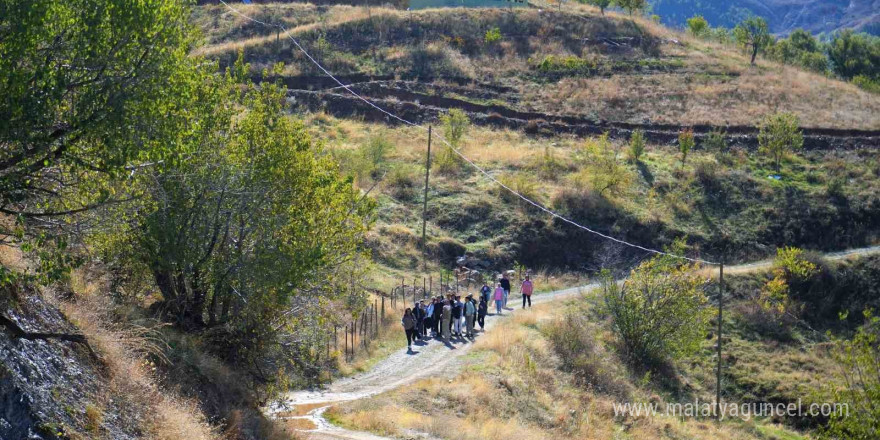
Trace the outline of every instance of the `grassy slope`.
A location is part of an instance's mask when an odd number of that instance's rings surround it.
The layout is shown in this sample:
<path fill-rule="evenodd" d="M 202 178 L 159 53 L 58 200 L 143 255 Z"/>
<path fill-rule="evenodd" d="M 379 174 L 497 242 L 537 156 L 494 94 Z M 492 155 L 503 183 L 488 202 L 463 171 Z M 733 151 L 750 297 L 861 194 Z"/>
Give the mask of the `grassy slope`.
<path fill-rule="evenodd" d="M 699 439 L 802 438 L 799 434 L 770 420 L 730 421 L 717 425 L 708 419 L 680 419 L 676 417 L 615 416 L 612 403 L 649 402 L 657 403 L 689 401 L 696 397 L 704 401 L 711 401 L 713 376 L 687 371 L 679 378 L 693 388 L 688 398 L 678 400 L 662 387 L 628 373 L 612 350 L 600 348 L 594 360 L 604 377 L 600 383 L 584 383 L 571 373 L 562 371 L 561 362 L 546 334 L 560 323 L 561 315 L 568 309 L 583 310 L 583 302 L 564 307 L 543 305 L 514 317 L 477 342 L 476 352 L 469 356 L 468 364 L 460 374 L 439 376 L 423 380 L 402 389 L 332 408 L 327 416 L 336 423 L 349 427 L 397 437 L 409 437 L 420 431 L 440 439 L 502 439 L 514 437 L 530 440 L 534 439 L 685 438 Z M 593 337 L 604 347 L 611 335 L 596 325 Z M 758 348 L 761 360 L 767 355 Z"/>
<path fill-rule="evenodd" d="M 244 12 L 269 21 L 284 21 L 332 70 L 343 74 L 361 72 L 374 74 L 462 76 L 509 88 L 508 93 L 480 85 L 465 86 L 456 97 L 519 108 L 589 114 L 612 120 L 652 119 L 666 121 L 751 123 L 768 109 L 798 111 L 806 125 L 877 128 L 880 100 L 846 84 L 766 62 L 750 69 L 742 55 L 731 49 L 691 39 L 654 24 L 612 14 L 606 18 L 578 9 L 577 13 L 489 10 L 435 10 L 404 13 L 399 11 L 338 6 L 319 10 L 309 4 L 243 6 Z M 880 166 L 873 151 L 811 152 L 789 158 L 782 169 L 782 183 L 766 179 L 773 172 L 768 161 L 747 150 L 729 153 L 694 152 L 682 166 L 674 156 L 674 147 L 651 144 L 641 164 L 624 163 L 628 183 L 618 191 L 595 194 L 588 181 L 595 169 L 583 153 L 584 140 L 568 136 L 534 137 L 512 130 L 473 128 L 465 139 L 465 153 L 520 190 L 586 224 L 643 244 L 660 247 L 676 236 L 687 235 L 703 254 L 716 257 L 720 230 L 731 236 L 728 260 L 757 258 L 784 244 L 831 250 L 876 242 Z M 639 257 L 633 253 L 611 258 L 619 251 L 569 227 L 556 224 L 499 195 L 496 188 L 473 172 L 433 176 L 429 211 L 430 259 L 447 265 L 464 247 L 502 265 L 521 260 L 532 266 L 586 269 Z M 341 120 L 318 113 L 307 116 L 307 123 L 365 190 L 382 181 L 372 193 L 380 201 L 379 222 L 369 240 L 379 264 L 392 268 L 391 281 L 418 268 L 422 253 L 418 248 L 425 136 L 415 129 Z M 214 5 L 198 9 L 195 19 L 205 30 L 207 45 L 200 51 L 228 63 L 239 48 L 257 68 L 285 60 L 285 75 L 314 74 L 283 38 L 279 44 L 265 30 Z M 596 63 L 599 70 L 585 76 L 566 73 L 549 78 L 534 68 L 536 61 L 547 55 L 579 55 Z M 580 43 L 580 37 L 633 37 L 643 34 L 658 36 L 659 46 L 645 42 L 618 51 Z M 393 150 L 382 163 L 364 164 L 358 151 L 375 138 L 389 141 Z M 499 26 L 506 37 L 497 45 L 486 45 L 482 34 L 491 26 Z M 605 96 L 576 103 L 578 91 Z M 622 164 L 626 146 L 615 143 Z M 836 104 L 815 105 L 833 95 Z M 829 117 L 827 110 L 844 116 Z"/>
<path fill-rule="evenodd" d="M 426 10 L 407 13 L 388 9 L 335 6 L 322 12 L 309 4 L 241 5 L 243 11 L 260 19 L 282 23 L 335 74 L 389 74 L 404 78 L 458 77 L 513 89 L 499 98 L 501 102 L 516 109 L 584 116 L 613 121 L 751 125 L 769 111 L 791 111 L 798 114 L 806 127 L 880 129 L 880 98 L 845 83 L 765 61 L 750 67 L 744 55 L 734 48 L 695 39 L 648 21 L 611 13 L 601 18 L 592 9 L 573 4 L 561 13 L 553 10 Z M 285 75 L 309 75 L 318 73 L 284 38 L 277 42 L 274 30 L 264 28 L 226 12 L 222 5 L 199 8 L 195 19 L 205 30 L 207 45 L 198 52 L 229 63 L 240 49 L 257 68 L 279 61 L 287 63 Z M 580 58 L 592 63 L 589 72 L 541 72 L 536 66 L 547 56 Z M 483 39 L 487 28 L 499 27 L 503 40 L 490 44 Z M 603 38 L 617 39 L 616 43 L 600 44 Z"/>
<path fill-rule="evenodd" d="M 699 418 L 615 416 L 612 403 L 639 402 L 668 403 L 715 400 L 715 338 L 707 337 L 700 352 L 678 362 L 664 372 L 645 377 L 626 368 L 614 349 L 613 339 L 595 293 L 566 304 L 545 304 L 518 314 L 479 340 L 461 373 L 433 377 L 399 390 L 332 408 L 327 417 L 350 428 L 407 438 L 419 431 L 441 439 L 506 439 L 514 434 L 523 439 L 660 438 L 789 439 L 808 438 L 822 422 L 821 418 L 759 418 L 729 419 L 720 424 Z M 729 277 L 730 298 L 725 321 L 725 367 L 723 399 L 729 404 L 770 402 L 776 404 L 827 402 L 825 391 L 836 384 L 838 367 L 830 354 L 825 329 L 846 335 L 833 320 L 807 312 L 808 320 L 792 327 L 784 337 L 757 324 L 754 315 L 750 315 L 751 295 L 772 276 L 768 270 Z M 794 289 L 794 298 L 804 302 L 804 291 L 819 297 L 834 296 L 841 307 L 858 309 L 876 304 L 876 279 L 880 274 L 880 258 L 875 256 L 822 264 L 823 274 L 813 280 L 834 279 L 822 289 Z M 553 345 L 554 335 L 576 326 L 580 341 L 566 350 Z M 586 319 L 579 321 L 566 318 L 570 313 Z M 577 363 L 565 363 L 566 358 L 577 358 Z M 807 308 L 819 307 L 808 301 Z"/>

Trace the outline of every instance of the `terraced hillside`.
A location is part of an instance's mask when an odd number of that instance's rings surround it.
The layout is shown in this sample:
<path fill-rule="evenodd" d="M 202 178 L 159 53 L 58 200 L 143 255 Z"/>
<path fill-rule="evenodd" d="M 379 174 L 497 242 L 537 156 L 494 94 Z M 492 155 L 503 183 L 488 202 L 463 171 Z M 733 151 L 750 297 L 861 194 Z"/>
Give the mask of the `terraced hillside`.
<path fill-rule="evenodd" d="M 761 258 L 783 243 L 828 250 L 874 243 L 876 235 L 878 168 L 876 149 L 880 141 L 880 98 L 851 85 L 764 61 L 751 68 L 737 49 L 693 39 L 650 22 L 612 14 L 603 17 L 586 8 L 567 11 L 516 10 L 429 10 L 414 12 L 344 6 L 322 7 L 305 4 L 235 5 L 251 18 L 283 25 L 326 67 L 357 92 L 410 121 L 439 124 L 438 118 L 452 108 L 464 110 L 474 124 L 462 143 L 463 152 L 512 187 L 582 223 L 636 242 L 659 247 L 683 235 L 702 253 L 734 259 Z M 240 53 L 259 71 L 288 85 L 291 112 L 310 114 L 305 121 L 365 191 L 378 184 L 379 226 L 370 241 L 376 258 L 387 267 L 408 268 L 418 266 L 424 160 L 424 132 L 402 125 L 349 94 L 307 60 L 281 33 L 236 15 L 221 5 L 198 8 L 194 19 L 205 29 L 205 44 L 195 52 L 229 65 Z M 480 175 L 455 164 L 432 175 L 428 216 L 431 255 L 446 265 L 467 250 L 496 265 L 518 261 L 555 268 L 595 269 L 613 260 L 632 261 L 642 253 L 622 250 L 534 211 L 506 195 Z M 797 113 L 804 130 L 806 154 L 790 156 L 776 181 L 771 164 L 757 152 L 757 121 L 777 110 Z M 594 177 L 608 171 L 596 150 L 609 147 L 621 181 L 606 189 Z M 677 137 L 684 126 L 693 128 L 698 148 L 684 161 L 677 157 Z M 638 160 L 627 160 L 627 140 L 639 128 L 648 140 L 647 153 Z M 711 149 L 704 140 L 719 127 L 726 133 L 726 146 Z M 378 158 L 366 151 L 377 148 L 383 151 Z M 608 131 L 611 142 L 596 139 Z M 279 61 L 284 68 L 270 70 Z"/>

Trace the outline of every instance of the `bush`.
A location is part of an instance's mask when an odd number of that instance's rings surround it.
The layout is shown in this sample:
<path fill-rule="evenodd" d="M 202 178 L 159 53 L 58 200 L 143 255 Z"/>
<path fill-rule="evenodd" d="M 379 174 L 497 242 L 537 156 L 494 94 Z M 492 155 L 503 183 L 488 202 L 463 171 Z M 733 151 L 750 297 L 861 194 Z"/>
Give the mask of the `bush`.
<path fill-rule="evenodd" d="M 631 135 L 629 143 L 628 154 L 629 158 L 634 162 L 639 162 L 645 150 L 645 146 L 646 144 L 644 136 L 644 132 L 641 130 L 634 130 Z"/>
<path fill-rule="evenodd" d="M 682 164 L 684 164 L 690 151 L 691 151 L 695 144 L 694 137 L 694 133 L 692 129 L 686 129 L 681 131 L 678 137 L 679 143 L 679 149 L 681 156 L 681 160 Z"/>
<path fill-rule="evenodd" d="M 601 195 L 608 193 L 621 193 L 629 186 L 632 177 L 629 171 L 618 160 L 618 155 L 608 138 L 608 134 L 606 133 L 597 138 L 588 140 L 584 148 L 576 153 L 576 157 L 588 165 L 575 177 L 578 183 L 586 186 Z"/>
<path fill-rule="evenodd" d="M 463 159 L 449 147 L 444 147 L 432 160 L 432 169 L 437 173 L 443 175 L 455 175 L 462 171 Z"/>
<path fill-rule="evenodd" d="M 799 118 L 794 113 L 777 113 L 766 116 L 759 125 L 759 133 L 758 137 L 759 145 L 759 151 L 764 154 L 770 155 L 774 162 L 776 172 L 779 173 L 781 159 L 790 151 L 802 149 L 804 139 L 802 132 L 799 127 Z"/>
<path fill-rule="evenodd" d="M 880 80 L 872 79 L 865 75 L 857 75 L 852 79 L 852 83 L 862 89 L 872 93 L 880 94 Z"/>
<path fill-rule="evenodd" d="M 486 31 L 484 38 L 484 41 L 488 44 L 493 44 L 498 42 L 502 39 L 502 35 L 499 27 L 493 27 Z"/>
<path fill-rule="evenodd" d="M 704 139 L 702 143 L 703 148 L 710 152 L 723 153 L 727 151 L 728 147 L 726 139 L 726 134 L 723 130 L 717 129 L 713 129 Z"/>
<path fill-rule="evenodd" d="M 696 15 L 691 18 L 687 19 L 687 23 L 688 29 L 693 36 L 698 37 L 702 36 L 707 32 L 709 27 L 708 23 L 704 17 L 700 15 Z"/>
<path fill-rule="evenodd" d="M 603 271 L 602 284 L 605 309 L 611 317 L 612 327 L 619 340 L 621 350 L 632 365 L 643 365 L 649 368 L 661 366 L 667 362 L 695 352 L 704 338 L 706 328 L 712 312 L 705 306 L 707 300 L 701 289 L 703 281 L 695 271 L 697 265 L 691 265 L 680 259 L 666 255 L 659 255 L 640 264 L 620 286 L 607 270 Z M 684 249 L 684 241 L 677 241 L 670 250 L 680 255 Z"/>
<path fill-rule="evenodd" d="M 821 431 L 820 438 L 829 439 L 864 439 L 875 438 L 880 430 L 880 406 L 876 405 L 876 399 L 880 394 L 880 337 L 880 319 L 873 316 L 869 310 L 864 313 L 866 322 L 859 329 L 852 340 L 837 340 L 831 354 L 841 368 L 837 370 L 837 384 L 847 384 L 847 387 L 828 386 L 829 393 L 832 397 L 831 401 L 847 405 L 847 412 L 843 414 L 832 414 L 826 428 Z"/>

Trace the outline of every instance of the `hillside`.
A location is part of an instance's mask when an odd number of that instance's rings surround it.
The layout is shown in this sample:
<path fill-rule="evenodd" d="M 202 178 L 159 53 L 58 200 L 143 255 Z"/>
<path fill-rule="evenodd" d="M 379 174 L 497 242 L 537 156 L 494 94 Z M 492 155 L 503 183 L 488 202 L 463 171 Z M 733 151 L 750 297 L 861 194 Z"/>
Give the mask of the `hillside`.
<path fill-rule="evenodd" d="M 876 0 L 857 0 L 844 2 L 823 0 L 743 0 L 731 1 L 651 0 L 653 11 L 661 16 L 664 23 L 679 27 L 684 26 L 686 19 L 698 14 L 702 15 L 717 26 L 733 27 L 745 16 L 752 14 L 766 18 L 773 33 L 786 34 L 800 27 L 814 33 L 829 33 L 846 28 L 850 28 L 874 34 L 880 33 L 880 14 Z"/>
<path fill-rule="evenodd" d="M 561 120 L 564 124 L 587 126 L 583 129 L 600 132 L 604 123 L 703 125 L 751 127 L 766 113 L 776 111 L 796 112 L 804 127 L 875 130 L 879 129 L 880 98 L 853 86 L 785 66 L 764 62 L 750 68 L 742 53 L 731 47 L 691 39 L 642 19 L 634 20 L 624 15 L 599 16 L 587 9 L 582 12 L 523 10 L 470 10 L 452 9 L 403 12 L 373 8 L 372 12 L 345 6 L 331 6 L 317 23 L 316 9 L 300 4 L 280 4 L 245 7 L 241 10 L 264 19 L 275 19 L 290 25 L 293 33 L 327 68 L 371 98 L 383 100 L 419 120 L 432 117 L 436 112 L 402 107 L 401 103 L 416 102 L 439 108 L 472 106 L 476 112 L 523 119 Z M 332 113 L 335 103 L 345 108 L 358 104 L 344 96 L 315 96 L 334 92 L 335 83 L 330 82 L 285 39 L 278 39 L 274 31 L 227 13 L 221 5 L 202 7 L 194 19 L 204 27 L 208 43 L 196 52 L 229 65 L 241 49 L 257 70 L 284 61 L 283 81 L 292 89 L 331 89 L 320 93 L 294 93 L 306 106 L 325 99 Z M 496 41 L 486 42 L 485 31 L 497 27 L 501 37 Z M 395 82 L 390 79 L 419 80 L 417 84 Z M 370 118 L 379 116 L 353 107 Z M 511 124 L 499 119 L 498 125 Z"/>
<path fill-rule="evenodd" d="M 335 6 L 322 11 L 306 5 L 243 6 L 242 10 L 262 20 L 273 17 L 290 24 L 295 35 L 352 89 L 410 120 L 433 123 L 450 108 L 464 109 L 474 124 L 464 139 L 461 150 L 506 183 L 580 222 L 640 244 L 661 247 L 683 235 L 703 254 L 717 259 L 722 246 L 729 262 L 757 258 L 784 244 L 827 250 L 869 244 L 877 240 L 878 137 L 880 98 L 852 86 L 786 66 L 764 62 L 754 68 L 734 49 L 686 37 L 645 21 L 634 21 L 624 16 L 529 11 L 479 10 L 431 10 L 406 13 Z M 425 140 L 420 131 L 402 126 L 341 90 L 302 59 L 289 42 L 213 5 L 197 10 L 195 20 L 205 26 L 206 45 L 197 52 L 229 64 L 238 50 L 258 68 L 285 62 L 280 80 L 289 87 L 291 109 L 313 112 L 306 122 L 363 190 L 378 182 L 379 226 L 370 238 L 374 259 L 393 269 L 415 268 L 421 253 L 417 248 L 420 227 Z M 538 213 L 508 197 L 478 174 L 455 165 L 452 170 L 433 172 L 428 217 L 433 256 L 449 264 L 462 252 L 471 252 L 490 265 L 518 262 L 557 270 L 598 268 L 612 260 L 630 261 L 643 255 L 612 245 Z M 805 154 L 790 157 L 778 182 L 766 177 L 774 173 L 756 152 L 756 122 L 774 109 L 795 112 L 805 127 Z M 684 164 L 677 158 L 674 145 L 682 126 L 693 125 L 698 140 L 704 138 L 716 125 L 727 131 L 730 149 L 714 150 L 700 144 Z M 620 183 L 612 188 L 598 188 L 590 176 L 603 171 L 592 149 L 604 130 L 612 136 L 609 145 L 620 164 Z M 638 161 L 626 161 L 627 141 L 633 128 L 646 132 L 648 153 Z M 485 42 L 486 29 L 499 28 L 500 42 Z M 382 153 L 365 162 L 362 158 L 377 144 Z M 810 233 L 818 228 L 837 231 L 819 235 Z"/>
<path fill-rule="evenodd" d="M 0 440 L 303 440 L 685 439 L 838 440 L 879 438 L 880 412 L 871 399 L 880 395 L 880 318 L 871 314 L 880 304 L 880 87 L 876 67 L 880 40 L 846 32 L 823 44 L 802 31 L 775 43 L 757 20 L 752 30 L 757 62 L 724 30 L 684 33 L 645 13 L 602 12 L 584 3 L 534 0 L 496 9 L 474 0 L 475 7 L 417 9 L 433 2 L 347 5 L 339 1 L 218 3 L 214 0 L 0 0 L 0 248 Z M 707 413 L 653 417 L 618 411 L 619 404 L 715 402 L 732 405 L 845 402 L 852 415 L 731 417 L 716 424 Z M 477 322 L 438 323 L 444 334 L 412 340 L 424 315 L 420 300 L 434 303 L 434 316 L 483 315 Z M 494 294 L 479 306 L 454 301 L 479 291 Z"/>

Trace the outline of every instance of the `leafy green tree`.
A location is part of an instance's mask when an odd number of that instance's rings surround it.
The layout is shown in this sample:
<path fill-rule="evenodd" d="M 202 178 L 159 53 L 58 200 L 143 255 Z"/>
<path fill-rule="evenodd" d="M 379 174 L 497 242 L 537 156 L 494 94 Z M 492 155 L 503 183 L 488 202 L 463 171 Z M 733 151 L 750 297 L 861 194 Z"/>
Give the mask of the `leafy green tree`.
<path fill-rule="evenodd" d="M 836 339 L 831 353 L 833 358 L 841 368 L 835 370 L 836 381 L 832 381 L 833 385 L 826 386 L 832 401 L 845 406 L 831 414 L 827 426 L 820 431 L 820 439 L 874 439 L 880 431 L 880 407 L 877 403 L 880 392 L 880 318 L 873 316 L 872 311 L 865 311 L 865 322 L 858 330 L 851 340 Z"/>
<path fill-rule="evenodd" d="M 615 3 L 622 8 L 627 11 L 629 15 L 633 15 L 634 13 L 643 11 L 647 6 L 647 0 L 614 0 L 614 4 Z"/>
<path fill-rule="evenodd" d="M 770 156 L 774 162 L 774 167 L 777 173 L 780 171 L 780 163 L 782 158 L 790 151 L 799 150 L 803 145 L 804 140 L 802 132 L 799 127 L 799 119 L 794 113 L 778 113 L 767 115 L 759 125 L 759 132 L 758 136 L 759 146 L 759 151 Z"/>
<path fill-rule="evenodd" d="M 754 65 L 758 53 L 766 48 L 772 41 L 766 21 L 762 17 L 753 16 L 748 18 L 734 28 L 734 35 L 737 43 L 746 48 L 751 50 L 751 58 L 750 63 Z"/>
<path fill-rule="evenodd" d="M 454 150 L 460 149 L 462 140 L 468 129 L 470 124 L 470 120 L 465 112 L 459 109 L 452 109 L 440 117 L 444 132 L 444 138 L 451 145 L 442 148 L 434 160 L 433 164 L 439 174 L 454 174 L 461 170 L 462 160 Z"/>
<path fill-rule="evenodd" d="M 612 4 L 612 0 L 577 0 L 582 3 L 591 5 L 599 8 L 602 15 L 604 15 L 604 11 Z"/>
<path fill-rule="evenodd" d="M 709 27 L 708 23 L 705 18 L 701 15 L 695 15 L 687 20 L 688 31 L 689 30 L 693 36 L 698 37 L 702 36 L 708 31 Z"/>
<path fill-rule="evenodd" d="M 184 330 L 210 331 L 212 348 L 250 374 L 260 386 L 283 384 L 285 373 L 306 372 L 313 378 L 319 369 L 314 363 L 314 347 L 322 345 L 329 300 L 346 304 L 360 297 L 349 289 L 349 273 L 360 271 L 366 257 L 360 243 L 370 222 L 373 203 L 353 190 L 351 180 L 342 178 L 330 155 L 322 154 L 313 143 L 303 125 L 285 114 L 285 88 L 271 83 L 249 84 L 247 66 L 240 62 L 225 76 L 207 73 L 192 76 L 186 96 L 169 96 L 168 113 L 158 124 L 174 147 L 159 164 L 140 169 L 127 180 L 122 190 L 136 196 L 131 204 L 120 205 L 107 214 L 112 218 L 126 221 L 110 225 L 96 240 L 98 247 L 126 270 L 150 275 L 162 297 L 152 308 L 163 317 Z"/>
<path fill-rule="evenodd" d="M 596 192 L 602 195 L 609 193 L 618 193 L 624 191 L 631 182 L 631 176 L 629 170 L 618 160 L 618 153 L 610 141 L 607 132 L 597 138 L 588 140 L 585 147 L 579 157 L 587 164 L 576 177 L 580 184 L 584 184 Z"/>
<path fill-rule="evenodd" d="M 0 211 L 34 221 L 83 211 L 109 201 L 113 198 L 104 185 L 106 179 L 123 173 L 131 160 L 149 161 L 153 152 L 168 146 L 157 145 L 145 125 L 162 115 L 167 109 L 165 94 L 177 73 L 190 68 L 187 50 L 190 43 L 187 9 L 180 2 L 169 0 L 36 0 L 30 1 L 0 0 L 0 126 Z"/>
<path fill-rule="evenodd" d="M 614 332 L 620 341 L 623 352 L 633 364 L 638 362 L 655 365 L 693 353 L 697 350 L 705 334 L 706 327 L 711 316 L 711 311 L 705 307 L 707 300 L 701 289 L 703 281 L 695 272 L 696 266 L 667 255 L 659 255 L 639 265 L 620 286 L 607 270 L 602 273 L 602 286 L 605 309 L 610 316 Z M 684 250 L 684 242 L 677 241 L 671 250 L 678 253 Z"/>
<path fill-rule="evenodd" d="M 681 157 L 682 165 L 686 162 L 687 157 L 689 153 L 695 145 L 694 134 L 692 129 L 686 129 L 681 131 L 678 137 L 679 145 L 679 150 Z"/>
<path fill-rule="evenodd" d="M 645 141 L 644 132 L 641 130 L 634 130 L 631 135 L 629 145 L 628 154 L 630 159 L 634 162 L 639 162 L 645 150 L 646 143 Z"/>
<path fill-rule="evenodd" d="M 880 38 L 870 36 L 866 34 L 856 33 L 849 28 L 834 35 L 828 46 L 827 52 L 835 73 L 847 80 L 859 75 L 864 75 L 875 79 L 880 77 L 880 44 Z"/>

